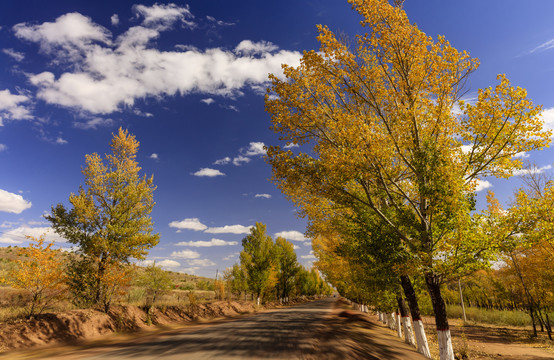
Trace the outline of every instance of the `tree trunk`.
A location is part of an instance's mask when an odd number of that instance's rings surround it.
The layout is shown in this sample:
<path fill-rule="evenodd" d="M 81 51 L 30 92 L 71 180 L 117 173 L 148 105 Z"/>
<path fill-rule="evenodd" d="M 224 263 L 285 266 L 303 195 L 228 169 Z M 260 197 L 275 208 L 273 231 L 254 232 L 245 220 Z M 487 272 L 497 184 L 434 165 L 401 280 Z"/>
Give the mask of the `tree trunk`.
<path fill-rule="evenodd" d="M 396 316 L 396 324 L 397 336 L 400 338 L 402 338 L 402 322 L 401 315 L 399 311 L 397 311 Z"/>
<path fill-rule="evenodd" d="M 441 285 L 439 277 L 435 274 L 431 272 L 425 274 L 425 278 L 428 291 L 431 298 L 433 309 L 435 314 L 435 318 L 439 348 L 439 356 L 440 360 L 454 360 L 454 355 L 446 310 L 446 306 L 443 298 L 441 294 L 440 285 Z"/>
<path fill-rule="evenodd" d="M 424 329 L 424 326 L 421 317 L 416 295 L 410 279 L 407 275 L 401 275 L 401 284 L 409 306 L 411 315 L 412 317 L 413 325 L 417 343 L 417 350 L 427 358 L 431 358 L 429 347 Z"/>
<path fill-rule="evenodd" d="M 467 321 L 467 320 L 465 308 L 464 304 L 463 295 L 461 287 L 461 282 L 459 278 L 458 282 L 459 288 L 460 299 L 463 315 L 463 319 L 465 325 Z"/>
<path fill-rule="evenodd" d="M 411 322 L 408 311 L 408 308 L 402 296 L 398 295 L 397 300 L 400 312 L 404 334 L 405 342 L 410 345 L 417 346 L 415 341 Z"/>

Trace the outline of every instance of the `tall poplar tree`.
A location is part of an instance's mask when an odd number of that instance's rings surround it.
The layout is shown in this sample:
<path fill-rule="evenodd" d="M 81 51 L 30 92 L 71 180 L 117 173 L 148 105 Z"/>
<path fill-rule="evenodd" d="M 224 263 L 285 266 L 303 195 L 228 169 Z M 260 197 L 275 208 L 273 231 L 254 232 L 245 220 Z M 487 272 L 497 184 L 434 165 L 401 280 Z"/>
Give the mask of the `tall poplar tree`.
<path fill-rule="evenodd" d="M 326 26 L 319 26 L 320 51 L 306 51 L 298 67 L 282 66 L 286 79 L 271 76 L 273 85 L 266 99 L 266 109 L 271 115 L 274 129 L 286 142 L 312 146 L 312 152 L 299 154 L 276 147 L 268 148 L 268 160 L 273 167 L 274 181 L 296 203 L 305 207 L 305 198 L 294 199 L 300 185 L 336 203 L 356 202 L 370 210 L 394 231 L 413 256 L 424 276 L 435 314 L 441 360 L 454 360 L 445 303 L 440 288 L 451 268 L 450 260 L 465 252 L 468 260 L 477 260 L 486 255 L 484 239 L 465 237 L 471 224 L 472 195 L 480 178 L 487 176 L 509 177 L 522 163 L 515 154 L 545 147 L 549 144 L 550 132 L 543 130 L 540 117 L 541 107 L 530 102 L 524 89 L 512 86 L 506 76 L 499 74 L 497 86 L 479 90 L 475 103 L 461 102 L 464 84 L 480 62 L 463 51 L 458 51 L 441 35 L 435 41 L 410 23 L 404 10 L 384 0 L 349 0 L 363 18 L 361 24 L 367 32 L 357 36 L 352 46 L 338 38 Z"/>
<path fill-rule="evenodd" d="M 97 153 L 86 155 L 86 165 L 83 169 L 86 184 L 80 187 L 78 193 L 70 195 L 69 200 L 71 206 L 68 210 L 62 203 L 52 208 L 52 214 L 46 217 L 51 223 L 56 232 L 77 246 L 77 252 L 81 255 L 70 271 L 73 276 L 73 287 L 90 303 L 103 305 L 104 309 L 108 311 L 114 290 L 125 276 L 123 265 L 133 259 L 144 259 L 149 249 L 158 244 L 159 234 L 153 234 L 153 223 L 150 214 L 154 205 L 153 192 L 156 188 L 153 184 L 153 177 L 140 176 L 140 168 L 136 159 L 139 143 L 128 131 L 121 129 L 114 135 L 111 144 L 112 154 L 107 154 L 103 160 Z"/>

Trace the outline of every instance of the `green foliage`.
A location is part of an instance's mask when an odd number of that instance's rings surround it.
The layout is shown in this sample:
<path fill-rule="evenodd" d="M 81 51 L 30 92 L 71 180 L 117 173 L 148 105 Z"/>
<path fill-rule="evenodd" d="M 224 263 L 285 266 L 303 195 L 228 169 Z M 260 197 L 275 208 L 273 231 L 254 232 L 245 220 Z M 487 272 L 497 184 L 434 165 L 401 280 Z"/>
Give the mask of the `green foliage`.
<path fill-rule="evenodd" d="M 273 241 L 270 237 L 266 235 L 266 225 L 257 222 L 250 230 L 250 234 L 242 240 L 243 251 L 240 254 L 240 260 L 246 270 L 246 280 L 249 288 L 259 299 L 268 286 L 272 268 L 274 264 L 274 258 Z"/>
<path fill-rule="evenodd" d="M 155 304 L 157 299 L 162 295 L 169 293 L 173 286 L 173 283 L 168 273 L 155 264 L 155 261 L 153 264 L 145 268 L 144 272 L 136 279 L 136 285 L 143 287 L 145 289 L 146 303 L 149 307 Z"/>
<path fill-rule="evenodd" d="M 118 292 L 118 285 L 124 277 L 123 264 L 133 259 L 143 259 L 149 249 L 158 243 L 159 235 L 153 233 L 153 223 L 149 215 L 154 205 L 153 196 L 153 177 L 139 177 L 140 168 L 136 160 L 136 156 L 139 144 L 132 135 L 120 128 L 118 133 L 114 135 L 111 145 L 112 153 L 105 156 L 104 160 L 96 153 L 86 156 L 86 167 L 82 170 L 85 177 L 85 187 L 80 186 L 78 194 L 71 194 L 69 198 L 71 205 L 69 210 L 62 204 L 53 207 L 51 215 L 45 217 L 51 223 L 56 232 L 77 246 L 77 253 L 83 257 L 79 264 L 74 264 L 71 283 L 79 303 L 92 303 L 100 305 L 107 311 L 111 302 L 111 297 Z M 87 276 L 76 274 L 81 270 L 86 272 Z"/>

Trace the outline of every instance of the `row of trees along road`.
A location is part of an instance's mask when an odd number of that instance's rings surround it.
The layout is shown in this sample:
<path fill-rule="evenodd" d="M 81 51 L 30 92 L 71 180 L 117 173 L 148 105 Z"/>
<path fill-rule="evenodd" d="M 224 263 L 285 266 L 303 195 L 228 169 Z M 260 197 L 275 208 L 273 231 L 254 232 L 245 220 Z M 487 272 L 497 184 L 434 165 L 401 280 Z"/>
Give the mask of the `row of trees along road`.
<path fill-rule="evenodd" d="M 363 18 L 361 24 L 365 32 L 351 41 L 337 36 L 325 26 L 319 26 L 320 51 L 305 51 L 299 67 L 283 66 L 285 80 L 271 75 L 272 85 L 266 98 L 266 109 L 272 117 L 273 130 L 289 143 L 309 147 L 311 151 L 298 153 L 275 146 L 268 149 L 267 158 L 273 169 L 273 180 L 284 193 L 301 208 L 302 214 L 310 220 L 309 230 L 318 245 L 319 266 L 336 287 L 367 301 L 377 288 L 384 303 L 402 288 L 415 322 L 419 319 L 416 300 L 409 279 L 419 274 L 423 277 L 434 311 L 441 359 L 454 359 L 445 303 L 440 290 L 444 282 L 471 272 L 492 260 L 500 247 L 488 235 L 482 214 L 473 214 L 475 187 L 480 178 L 487 176 L 508 177 L 522 165 L 516 153 L 548 147 L 551 133 L 543 129 L 540 117 L 541 108 L 529 100 L 524 89 L 512 86 L 504 75 L 498 75 L 496 86 L 478 90 L 477 100 L 471 103 L 460 100 L 468 77 L 479 65 L 478 60 L 455 48 L 442 36 L 434 40 L 410 23 L 398 0 L 393 7 L 387 0 L 349 0 Z M 341 277 L 331 264 L 336 262 L 346 270 Z"/>
<path fill-rule="evenodd" d="M 274 242 L 272 238 L 266 234 L 266 225 L 257 222 L 250 230 L 250 234 L 242 240 L 243 249 L 240 254 L 240 263 L 226 270 L 224 276 L 232 293 L 239 297 L 243 292 L 245 297 L 249 291 L 260 306 L 262 299 L 278 299 L 282 301 L 288 301 L 289 297 L 298 296 L 330 295 L 332 291 L 331 287 L 320 277 L 315 267 L 308 271 L 298 263 L 296 254 L 292 243 L 283 238 L 279 237 Z"/>

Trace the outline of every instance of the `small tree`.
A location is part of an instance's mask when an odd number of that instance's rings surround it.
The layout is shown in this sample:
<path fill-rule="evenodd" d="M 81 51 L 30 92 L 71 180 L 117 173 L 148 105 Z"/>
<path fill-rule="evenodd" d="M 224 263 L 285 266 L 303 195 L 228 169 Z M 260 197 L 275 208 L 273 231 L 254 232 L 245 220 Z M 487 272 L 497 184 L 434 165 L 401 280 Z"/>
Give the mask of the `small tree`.
<path fill-rule="evenodd" d="M 273 248 L 274 244 L 272 238 L 266 235 L 266 226 L 261 223 L 256 223 L 256 225 L 250 229 L 250 234 L 242 240 L 243 250 L 240 254 L 240 259 L 246 270 L 246 278 L 249 289 L 256 295 L 258 306 L 260 303 L 260 298 L 269 284 L 272 267 L 274 262 L 273 255 L 274 253 Z"/>
<path fill-rule="evenodd" d="M 45 246 L 44 234 L 37 239 L 28 235 L 26 238 L 32 241 L 28 247 L 18 249 L 18 255 L 25 258 L 25 260 L 17 260 L 17 267 L 8 273 L 9 278 L 4 281 L 15 288 L 26 290 L 31 296 L 31 302 L 26 316 L 30 317 L 42 313 L 46 307 L 65 292 L 66 288 L 64 283 L 65 279 L 65 275 L 60 257 L 58 255 L 57 251 L 51 249 L 53 241 Z"/>
<path fill-rule="evenodd" d="M 78 291 L 85 289 L 92 292 L 93 298 L 89 300 L 94 304 L 103 304 L 105 311 L 109 310 L 112 295 L 117 292 L 117 282 L 109 283 L 110 279 L 121 279 L 125 273 L 123 265 L 133 259 L 143 259 L 150 248 L 158 244 L 159 234 L 152 234 L 153 224 L 149 215 L 154 205 L 153 196 L 153 177 L 139 177 L 140 168 L 136 160 L 139 143 L 131 134 L 120 128 L 118 133 L 114 135 L 111 146 L 113 153 L 106 155 L 104 160 L 96 153 L 86 156 L 87 166 L 82 170 L 85 177 L 85 187 L 80 187 L 78 194 L 71 194 L 69 200 L 73 207 L 68 211 L 62 203 L 52 208 L 52 214 L 45 218 L 51 222 L 56 232 L 78 246 L 77 251 L 81 256 L 72 267 L 76 270 L 88 270 L 92 276 L 80 276 L 79 272 L 74 272 L 71 284 L 78 287 Z"/>

